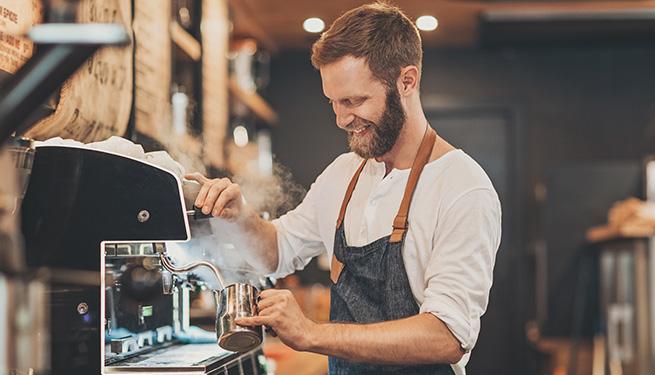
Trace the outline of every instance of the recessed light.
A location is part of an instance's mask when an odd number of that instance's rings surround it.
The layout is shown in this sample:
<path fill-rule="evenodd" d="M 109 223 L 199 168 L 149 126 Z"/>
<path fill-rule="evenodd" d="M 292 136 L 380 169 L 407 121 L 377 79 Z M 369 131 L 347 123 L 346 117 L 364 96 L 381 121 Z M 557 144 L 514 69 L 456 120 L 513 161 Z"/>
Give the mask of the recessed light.
<path fill-rule="evenodd" d="M 233 135 L 234 143 L 239 147 L 245 147 L 249 142 L 249 138 L 247 129 L 244 126 L 240 125 L 235 127 L 233 131 Z"/>
<path fill-rule="evenodd" d="M 438 26 L 438 22 L 437 18 L 434 17 L 429 15 L 425 15 L 418 17 L 416 20 L 416 24 L 419 29 L 423 31 L 431 31 L 435 30 Z"/>
<path fill-rule="evenodd" d="M 303 22 L 303 26 L 304 30 L 310 33 L 319 33 L 324 30 L 325 26 L 325 22 L 321 19 L 316 17 L 311 17 L 313 18 L 308 18 Z"/>

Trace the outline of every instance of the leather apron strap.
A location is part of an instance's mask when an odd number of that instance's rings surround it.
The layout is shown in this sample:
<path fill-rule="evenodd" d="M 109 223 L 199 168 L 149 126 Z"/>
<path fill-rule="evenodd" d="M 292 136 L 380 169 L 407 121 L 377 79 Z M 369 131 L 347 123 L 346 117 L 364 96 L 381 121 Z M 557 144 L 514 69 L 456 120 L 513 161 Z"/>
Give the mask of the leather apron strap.
<path fill-rule="evenodd" d="M 393 230 L 391 234 L 389 242 L 394 244 L 403 240 L 408 227 L 408 215 L 412 198 L 420 176 L 424 167 L 428 163 L 436 138 L 436 132 L 428 125 L 414 160 L 398 212 L 393 222 Z M 337 221 L 336 226 L 337 230 L 343 224 L 347 207 L 351 198 L 360 175 L 368 159 L 364 159 L 353 176 L 346 191 Z M 331 272 L 330 277 L 333 283 L 336 283 L 344 265 L 333 255 L 331 265 Z"/>

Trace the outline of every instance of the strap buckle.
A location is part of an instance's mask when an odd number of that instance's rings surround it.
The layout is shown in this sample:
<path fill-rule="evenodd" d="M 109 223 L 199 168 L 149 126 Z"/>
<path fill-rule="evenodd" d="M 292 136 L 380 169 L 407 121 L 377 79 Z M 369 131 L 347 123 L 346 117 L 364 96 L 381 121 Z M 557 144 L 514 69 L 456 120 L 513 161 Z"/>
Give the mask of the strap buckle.
<path fill-rule="evenodd" d="M 407 216 L 402 216 L 398 215 L 394 220 L 393 225 L 393 230 L 390 237 L 390 243 L 397 243 L 402 241 L 407 230 L 408 226 Z"/>
<path fill-rule="evenodd" d="M 401 230 L 405 230 L 409 227 L 408 226 L 407 216 L 401 216 L 399 215 L 394 218 L 393 225 L 394 230 L 403 229 Z"/>

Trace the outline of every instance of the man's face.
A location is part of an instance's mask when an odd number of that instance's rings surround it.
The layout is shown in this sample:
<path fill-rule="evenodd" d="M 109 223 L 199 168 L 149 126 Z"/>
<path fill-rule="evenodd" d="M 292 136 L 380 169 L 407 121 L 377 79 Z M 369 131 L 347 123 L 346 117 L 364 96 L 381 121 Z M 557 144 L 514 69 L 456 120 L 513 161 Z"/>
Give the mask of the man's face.
<path fill-rule="evenodd" d="M 322 78 L 324 94 L 330 101 L 336 116 L 337 125 L 347 132 L 350 149 L 364 158 L 375 158 L 380 157 L 390 151 L 398 137 L 405 121 L 405 115 L 397 88 L 388 89 L 385 85 L 374 77 L 367 64 L 365 59 L 347 56 L 335 62 L 324 66 L 320 70 Z"/>

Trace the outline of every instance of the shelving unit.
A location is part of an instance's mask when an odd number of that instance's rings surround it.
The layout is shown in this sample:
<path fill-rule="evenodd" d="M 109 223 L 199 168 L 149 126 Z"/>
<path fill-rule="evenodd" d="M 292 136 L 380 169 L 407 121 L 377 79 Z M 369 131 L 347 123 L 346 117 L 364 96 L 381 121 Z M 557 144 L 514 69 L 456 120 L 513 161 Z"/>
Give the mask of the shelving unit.
<path fill-rule="evenodd" d="M 193 36 L 188 32 L 176 21 L 172 21 L 170 25 L 170 32 L 172 41 L 194 61 L 199 62 L 202 56 L 202 48 L 200 42 Z"/>
<path fill-rule="evenodd" d="M 208 167 L 225 168 L 227 152 L 225 140 L 229 135 L 230 101 L 242 103 L 259 127 L 274 126 L 280 121 L 278 115 L 269 103 L 259 94 L 243 88 L 229 75 L 228 56 L 230 41 L 230 23 L 244 21 L 241 17 L 247 11 L 238 1 L 224 0 L 169 0 L 155 9 L 150 6 L 150 12 L 168 13 L 169 17 L 159 30 L 166 25 L 166 36 L 168 47 L 162 38 L 159 42 L 163 53 L 170 57 L 170 75 L 165 82 L 151 80 L 151 85 L 158 85 L 157 94 L 160 103 L 166 95 L 166 106 L 160 105 L 161 111 L 156 110 L 142 114 L 136 130 L 160 143 L 176 156 Z M 173 108 L 171 104 L 171 95 L 177 92 L 185 94 L 189 104 L 186 113 L 186 132 L 182 133 L 181 119 L 172 127 Z M 257 27 L 257 23 L 250 19 L 254 33 L 265 40 L 260 44 L 268 51 L 276 52 L 276 48 Z M 151 58 L 144 74 L 153 69 L 163 70 L 163 65 L 159 62 L 167 60 Z M 143 51 L 149 52 L 149 44 L 145 39 L 141 45 Z M 143 90 L 149 90 L 149 85 L 141 85 Z M 140 97 L 147 99 L 147 92 Z M 162 119 L 154 121 L 154 117 Z"/>
<path fill-rule="evenodd" d="M 203 163 L 204 147 L 201 139 L 203 131 L 203 118 L 202 114 L 203 86 L 202 61 L 204 49 L 200 39 L 201 34 L 200 27 L 202 20 L 202 6 L 200 2 L 195 0 L 173 0 L 171 19 L 169 25 L 169 32 L 172 45 L 171 86 L 172 92 L 184 94 L 188 102 L 186 109 L 186 120 L 183 126 L 185 132 L 180 134 L 181 129 L 179 124 L 172 118 L 173 127 L 171 136 L 173 145 L 173 151 L 179 159 L 184 159 L 195 168 Z"/>
<path fill-rule="evenodd" d="M 248 107 L 256 116 L 264 121 L 269 125 L 274 125 L 278 122 L 279 118 L 277 114 L 269 104 L 260 95 L 255 92 L 249 92 L 242 89 L 234 78 L 231 78 L 229 82 L 229 92 L 235 99 L 240 101 Z"/>

